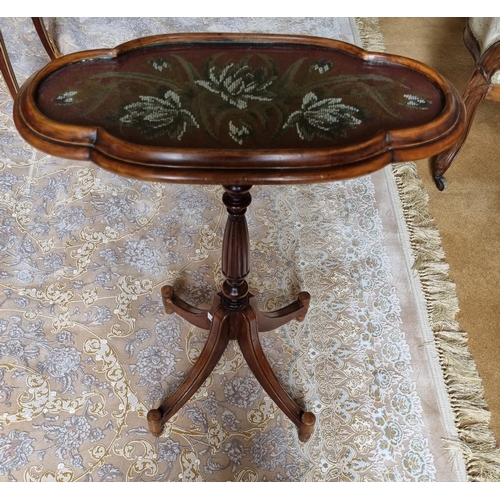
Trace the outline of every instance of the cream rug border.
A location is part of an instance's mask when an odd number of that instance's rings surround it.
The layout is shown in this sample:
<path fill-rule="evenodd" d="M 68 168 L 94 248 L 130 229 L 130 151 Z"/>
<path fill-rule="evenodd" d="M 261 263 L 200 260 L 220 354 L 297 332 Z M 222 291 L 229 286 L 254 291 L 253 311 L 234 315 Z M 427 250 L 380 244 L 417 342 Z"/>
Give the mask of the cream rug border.
<path fill-rule="evenodd" d="M 449 413 L 442 389 L 442 376 L 432 373 L 433 379 L 437 385 L 439 403 L 443 412 L 443 424 L 452 437 L 446 440 L 445 446 L 461 452 L 465 463 L 469 481 L 500 481 L 500 452 L 493 433 L 488 426 L 491 416 L 486 403 L 481 379 L 467 345 L 467 334 L 461 331 L 455 316 L 459 310 L 455 284 L 449 278 L 449 266 L 446 262 L 439 233 L 428 210 L 428 195 L 417 173 L 416 165 L 411 162 L 392 165 L 392 172 L 402 207 L 402 214 L 406 223 L 413 259 L 413 270 L 417 274 L 421 289 L 416 295 L 424 298 L 427 317 L 433 336 L 434 345 L 429 353 L 436 349 L 444 378 L 444 385 L 453 414 Z M 355 18 L 354 32 L 359 34 L 361 44 L 365 49 L 383 52 L 385 47 L 377 18 Z"/>

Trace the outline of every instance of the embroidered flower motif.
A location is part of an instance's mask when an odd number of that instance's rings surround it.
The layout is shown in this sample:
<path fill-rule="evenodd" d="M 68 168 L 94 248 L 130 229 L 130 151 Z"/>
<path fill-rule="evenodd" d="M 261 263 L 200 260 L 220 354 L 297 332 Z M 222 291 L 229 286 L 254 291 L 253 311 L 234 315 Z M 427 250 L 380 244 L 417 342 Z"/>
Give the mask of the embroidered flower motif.
<path fill-rule="evenodd" d="M 320 74 L 323 74 L 329 71 L 333 66 L 332 62 L 324 59 L 321 59 L 314 64 L 310 66 L 309 71 L 311 72 L 316 71 Z"/>
<path fill-rule="evenodd" d="M 403 104 L 406 106 L 410 108 L 422 110 L 426 110 L 432 102 L 420 97 L 410 94 L 404 94 L 403 98 L 404 97 L 407 101 Z"/>
<path fill-rule="evenodd" d="M 161 57 L 156 57 L 148 60 L 148 64 L 154 68 L 161 72 L 164 68 L 165 69 L 170 67 L 170 65 L 166 60 Z"/>
<path fill-rule="evenodd" d="M 229 134 L 232 139 L 236 142 L 241 145 L 244 139 L 250 136 L 251 132 L 249 125 L 243 122 L 240 127 L 235 126 L 231 120 L 229 123 Z"/>
<path fill-rule="evenodd" d="M 58 105 L 71 105 L 77 102 L 74 98 L 78 93 L 78 91 L 66 91 L 56 97 L 53 101 Z"/>
<path fill-rule="evenodd" d="M 283 128 L 286 128 L 295 126 L 300 137 L 304 140 L 311 141 L 316 136 L 333 140 L 340 136 L 346 136 L 346 130 L 353 128 L 362 122 L 353 115 L 359 110 L 354 107 L 347 105 L 341 103 L 342 98 L 330 98 L 319 100 L 317 96 L 312 92 L 308 92 L 303 99 L 301 110 L 293 112 L 289 117 Z"/>
<path fill-rule="evenodd" d="M 246 63 L 245 59 L 236 64 L 231 63 L 221 69 L 211 66 L 208 72 L 209 81 L 199 80 L 196 81 L 197 84 L 216 94 L 220 94 L 221 98 L 240 109 L 246 109 L 249 100 L 271 101 L 275 94 L 266 89 L 272 84 L 276 77 L 268 75 L 267 68 L 261 67 L 252 69 Z"/>
<path fill-rule="evenodd" d="M 120 119 L 121 122 L 129 125 L 138 127 L 141 132 L 151 137 L 157 137 L 167 133 L 170 138 L 180 140 L 186 131 L 188 126 L 200 127 L 192 113 L 182 108 L 179 95 L 172 91 L 165 92 L 164 99 L 151 96 L 139 96 L 140 101 L 125 106 L 125 110 L 130 113 Z"/>

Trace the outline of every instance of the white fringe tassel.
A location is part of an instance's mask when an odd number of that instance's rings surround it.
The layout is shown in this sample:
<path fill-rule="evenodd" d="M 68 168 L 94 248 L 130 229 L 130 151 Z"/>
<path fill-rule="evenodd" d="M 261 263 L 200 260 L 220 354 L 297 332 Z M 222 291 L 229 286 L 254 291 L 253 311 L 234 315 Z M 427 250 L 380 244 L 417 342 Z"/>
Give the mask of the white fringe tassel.
<path fill-rule="evenodd" d="M 418 177 L 415 163 L 400 163 L 392 166 L 410 236 L 415 262 L 414 267 L 419 276 L 425 296 L 430 324 L 433 331 L 447 390 L 454 413 L 459 438 L 458 442 L 447 442 L 445 446 L 457 448 L 462 452 L 466 466 L 469 481 L 500 481 L 500 449 L 489 426 L 491 416 L 484 398 L 484 389 L 474 361 L 469 351 L 467 343 L 467 334 L 460 330 L 456 317 L 459 309 L 455 285 L 450 279 L 440 236 L 428 211 L 428 195 Z M 364 49 L 374 51 L 386 51 L 377 18 L 355 18 Z"/>

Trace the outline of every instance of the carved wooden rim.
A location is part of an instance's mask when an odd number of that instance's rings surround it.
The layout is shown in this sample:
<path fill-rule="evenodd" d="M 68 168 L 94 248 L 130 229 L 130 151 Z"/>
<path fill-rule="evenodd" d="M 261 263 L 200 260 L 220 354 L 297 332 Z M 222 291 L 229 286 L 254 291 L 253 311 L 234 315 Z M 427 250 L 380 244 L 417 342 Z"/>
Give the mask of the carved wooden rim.
<path fill-rule="evenodd" d="M 451 145 L 463 131 L 464 112 L 460 97 L 454 88 L 436 72 L 422 63 L 405 57 L 367 51 L 344 42 L 309 36 L 251 34 L 191 33 L 150 36 L 128 42 L 114 48 L 85 51 L 67 55 L 54 60 L 25 82 L 15 101 L 14 118 L 20 134 L 37 149 L 52 155 L 81 160 L 91 160 L 101 166 L 117 173 L 147 180 L 158 180 L 171 182 L 255 184 L 294 183 L 317 182 L 343 179 L 369 173 L 393 162 L 419 159 L 437 154 Z M 246 43 L 287 43 L 325 47 L 348 53 L 365 61 L 401 65 L 424 74 L 443 94 L 443 109 L 440 115 L 427 124 L 417 127 L 385 131 L 362 143 L 341 147 L 314 149 L 275 149 L 229 150 L 154 147 L 137 145 L 118 139 L 99 127 L 66 125 L 49 119 L 36 107 L 35 95 L 42 81 L 55 71 L 67 65 L 90 59 L 114 58 L 121 54 L 144 47 L 168 43 L 227 42 Z"/>

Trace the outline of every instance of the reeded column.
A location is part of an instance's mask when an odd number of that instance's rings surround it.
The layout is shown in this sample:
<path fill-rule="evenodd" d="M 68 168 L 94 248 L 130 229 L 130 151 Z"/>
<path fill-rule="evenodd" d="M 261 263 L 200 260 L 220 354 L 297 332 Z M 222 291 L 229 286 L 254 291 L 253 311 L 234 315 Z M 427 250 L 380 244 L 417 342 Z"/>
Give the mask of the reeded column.
<path fill-rule="evenodd" d="M 241 310 L 248 302 L 248 285 L 245 279 L 249 272 L 250 266 L 249 234 L 245 214 L 252 198 L 249 192 L 252 186 L 224 186 L 225 192 L 223 196 L 223 202 L 227 209 L 228 217 L 225 229 L 222 250 L 222 271 L 226 279 L 223 284 L 222 289 L 223 303 L 231 310 Z"/>

